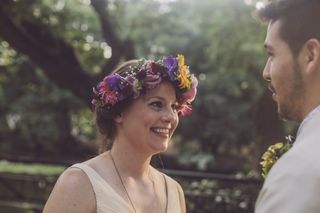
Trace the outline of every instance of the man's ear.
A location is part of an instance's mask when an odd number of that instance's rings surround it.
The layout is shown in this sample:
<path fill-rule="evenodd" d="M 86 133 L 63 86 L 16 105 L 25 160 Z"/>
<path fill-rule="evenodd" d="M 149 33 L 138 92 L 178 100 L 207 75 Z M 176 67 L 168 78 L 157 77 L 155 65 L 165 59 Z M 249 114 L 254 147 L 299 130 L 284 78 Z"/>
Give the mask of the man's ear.
<path fill-rule="evenodd" d="M 305 73 L 308 75 L 312 74 L 317 71 L 320 67 L 320 41 L 316 39 L 312 38 L 314 39 L 309 39 L 304 45 L 302 48 L 301 52 L 302 60 L 303 65 L 302 65 L 305 69 Z"/>

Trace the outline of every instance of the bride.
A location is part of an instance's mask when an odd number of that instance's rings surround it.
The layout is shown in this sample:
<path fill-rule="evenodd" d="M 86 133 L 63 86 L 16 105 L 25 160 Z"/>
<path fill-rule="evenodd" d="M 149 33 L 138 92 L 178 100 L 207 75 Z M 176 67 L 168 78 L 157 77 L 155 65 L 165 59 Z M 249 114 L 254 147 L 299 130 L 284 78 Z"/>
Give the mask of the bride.
<path fill-rule="evenodd" d="M 127 213 L 149 212 L 158 213 L 182 213 L 186 212 L 184 195 L 181 186 L 174 180 L 151 166 L 150 161 L 152 156 L 166 150 L 179 121 L 179 115 L 187 115 L 191 110 L 191 103 L 194 99 L 196 94 L 197 80 L 194 76 L 190 74 L 189 69 L 184 63 L 184 58 L 181 54 L 176 57 L 168 56 L 159 61 L 145 60 L 134 60 L 124 63 L 111 74 L 105 77 L 94 89 L 94 98 L 92 102 L 95 108 L 96 122 L 100 132 L 105 138 L 106 143 L 102 145 L 103 153 L 85 162 L 76 164 L 67 169 L 59 178 L 44 208 L 44 213 L 57 212 L 93 212 L 104 213 L 108 212 Z"/>

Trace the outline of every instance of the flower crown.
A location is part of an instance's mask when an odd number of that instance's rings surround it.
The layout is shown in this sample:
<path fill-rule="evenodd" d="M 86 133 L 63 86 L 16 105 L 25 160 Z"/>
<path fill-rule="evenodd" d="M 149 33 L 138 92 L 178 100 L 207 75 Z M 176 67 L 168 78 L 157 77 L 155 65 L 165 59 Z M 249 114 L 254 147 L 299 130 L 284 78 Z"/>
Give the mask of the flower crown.
<path fill-rule="evenodd" d="M 189 67 L 184 64 L 184 55 L 178 55 L 177 57 L 169 56 L 163 57 L 163 59 L 159 61 L 145 60 L 143 59 L 135 66 L 130 67 L 130 71 L 123 74 L 123 76 L 116 73 L 107 76 L 93 88 L 93 97 L 92 104 L 95 106 L 107 107 L 109 109 L 118 103 L 130 97 L 136 98 L 149 89 L 155 88 L 158 85 L 164 80 L 167 80 L 173 84 L 176 90 L 180 95 L 178 100 L 179 106 L 179 114 L 183 115 L 187 115 L 191 113 L 191 103 L 194 99 L 196 94 L 198 82 L 196 78 L 193 74 L 190 74 Z"/>

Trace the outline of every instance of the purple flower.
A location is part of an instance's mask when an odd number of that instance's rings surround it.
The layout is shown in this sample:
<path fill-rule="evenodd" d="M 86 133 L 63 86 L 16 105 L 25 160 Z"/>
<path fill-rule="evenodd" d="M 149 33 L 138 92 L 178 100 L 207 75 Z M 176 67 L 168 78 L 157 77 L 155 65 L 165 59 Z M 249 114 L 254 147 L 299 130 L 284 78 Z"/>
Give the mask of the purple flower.
<path fill-rule="evenodd" d="M 117 74 L 112 74 L 114 75 L 110 75 L 105 78 L 104 79 L 104 80 L 108 85 L 111 90 L 117 90 L 119 86 L 121 80 L 121 76 Z"/>
<path fill-rule="evenodd" d="M 119 95 L 119 99 L 122 100 L 126 99 L 128 97 L 133 93 L 133 89 L 132 85 L 127 82 L 123 79 L 122 79 L 120 87 L 118 91 Z"/>
<path fill-rule="evenodd" d="M 167 69 L 167 73 L 169 77 L 170 80 L 173 81 L 175 80 L 176 73 L 178 66 L 178 62 L 176 58 L 171 56 L 168 56 L 163 58 L 163 64 L 166 69 Z"/>

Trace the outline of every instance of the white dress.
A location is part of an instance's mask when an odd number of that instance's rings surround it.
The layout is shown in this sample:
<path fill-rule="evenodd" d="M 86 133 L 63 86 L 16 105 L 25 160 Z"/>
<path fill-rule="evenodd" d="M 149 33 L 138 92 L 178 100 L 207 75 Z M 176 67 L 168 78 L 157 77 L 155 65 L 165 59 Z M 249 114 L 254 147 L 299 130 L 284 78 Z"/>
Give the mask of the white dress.
<path fill-rule="evenodd" d="M 73 165 L 72 167 L 81 169 L 88 177 L 93 188 L 94 194 L 95 194 L 97 213 L 134 213 L 132 208 L 110 185 L 92 168 L 86 164 L 82 163 L 78 163 Z M 179 192 L 176 181 L 168 176 L 163 174 L 166 185 L 167 197 L 167 209 L 166 213 L 180 213 L 181 209 L 179 199 Z"/>

